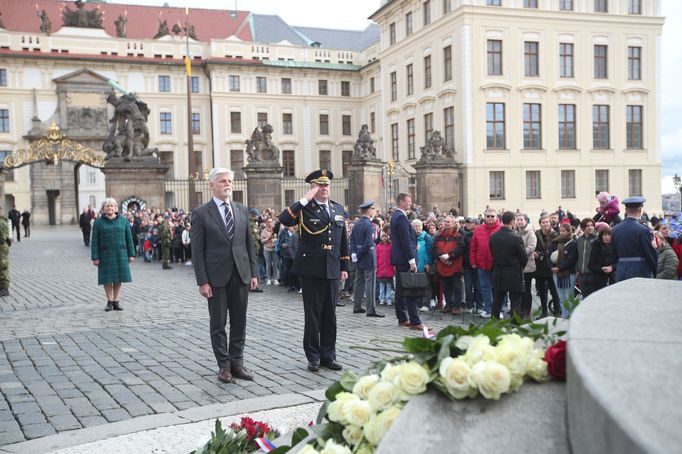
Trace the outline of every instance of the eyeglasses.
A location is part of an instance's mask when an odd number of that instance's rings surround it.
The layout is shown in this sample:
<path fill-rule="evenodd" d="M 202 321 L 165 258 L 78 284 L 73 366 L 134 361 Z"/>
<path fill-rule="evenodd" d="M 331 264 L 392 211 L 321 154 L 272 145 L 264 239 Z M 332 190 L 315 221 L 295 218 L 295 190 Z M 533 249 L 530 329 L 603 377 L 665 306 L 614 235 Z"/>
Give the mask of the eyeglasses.
<path fill-rule="evenodd" d="M 494 218 L 497 216 L 493 215 L 487 215 L 484 217 L 489 218 Z"/>

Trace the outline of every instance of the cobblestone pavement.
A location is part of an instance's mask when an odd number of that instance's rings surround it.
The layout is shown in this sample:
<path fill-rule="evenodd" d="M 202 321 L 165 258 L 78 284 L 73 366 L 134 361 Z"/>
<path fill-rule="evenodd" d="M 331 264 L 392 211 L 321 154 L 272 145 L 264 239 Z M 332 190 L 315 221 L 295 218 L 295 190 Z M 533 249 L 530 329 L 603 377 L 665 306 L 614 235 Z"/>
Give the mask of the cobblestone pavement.
<path fill-rule="evenodd" d="M 150 264 L 136 261 L 132 267 L 133 283 L 124 285 L 121 300 L 123 312 L 103 312 L 106 301 L 102 288 L 97 286 L 97 269 L 91 264 L 78 227 L 32 229 L 32 237 L 13 244 L 10 255 L 11 295 L 0 300 L 0 446 L 72 430 L 154 414 L 169 413 L 201 406 L 263 396 L 305 392 L 324 388 L 339 376 L 328 370 L 317 374 L 308 372 L 302 348 L 303 310 L 300 296 L 280 288 L 262 286 L 264 293 L 250 293 L 244 366 L 255 372 L 256 381 L 222 385 L 216 378 L 217 371 L 210 344 L 206 303 L 197 292 L 192 267 L 177 265 L 171 270 L 163 271 L 159 263 Z M 383 308 L 388 317 L 379 319 L 352 314 L 352 306 L 338 308 L 338 360 L 348 368 L 359 370 L 382 353 L 350 348 L 368 343 L 372 338 L 397 339 L 418 333 L 398 327 L 392 308 Z M 436 330 L 450 323 L 468 324 L 473 319 L 469 316 L 434 318 L 427 314 L 423 321 Z"/>

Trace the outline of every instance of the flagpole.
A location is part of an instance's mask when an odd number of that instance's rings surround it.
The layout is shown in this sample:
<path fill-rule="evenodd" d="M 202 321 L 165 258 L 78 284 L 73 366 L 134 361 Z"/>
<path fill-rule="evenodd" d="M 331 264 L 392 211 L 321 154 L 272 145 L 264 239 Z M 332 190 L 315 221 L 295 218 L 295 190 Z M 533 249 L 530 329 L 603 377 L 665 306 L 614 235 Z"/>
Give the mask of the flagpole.
<path fill-rule="evenodd" d="M 192 111 L 191 94 L 191 62 L 189 52 L 189 19 L 188 10 L 187 6 L 185 10 L 186 14 L 185 26 L 186 42 L 186 57 L 187 61 L 185 62 L 187 86 L 187 110 L 188 132 L 188 171 L 189 175 L 188 188 L 188 195 L 189 211 L 193 210 L 198 205 L 195 188 L 195 176 L 196 172 L 193 145 Z"/>

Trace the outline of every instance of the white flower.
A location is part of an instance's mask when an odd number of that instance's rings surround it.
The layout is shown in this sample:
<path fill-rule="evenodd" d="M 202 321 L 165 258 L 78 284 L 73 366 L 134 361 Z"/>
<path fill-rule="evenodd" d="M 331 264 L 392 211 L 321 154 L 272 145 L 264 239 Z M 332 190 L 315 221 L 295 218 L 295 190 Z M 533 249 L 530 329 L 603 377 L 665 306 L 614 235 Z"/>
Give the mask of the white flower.
<path fill-rule="evenodd" d="M 508 369 L 504 366 L 492 361 L 481 361 L 473 366 L 471 370 L 470 377 L 471 383 L 476 385 L 481 394 L 486 398 L 495 400 L 499 399 L 500 395 L 509 391 L 511 383 L 511 375 Z"/>
<path fill-rule="evenodd" d="M 373 445 L 378 445 L 383 437 L 390 428 L 397 417 L 399 416 L 401 409 L 395 406 L 373 416 L 368 423 L 363 429 L 363 433 L 366 439 Z"/>
<path fill-rule="evenodd" d="M 364 400 L 350 400 L 344 403 L 343 410 L 345 419 L 352 425 L 362 427 L 367 423 L 374 412 L 372 410 L 368 402 Z"/>
<path fill-rule="evenodd" d="M 549 377 L 547 369 L 547 364 L 544 360 L 544 353 L 539 349 L 533 351 L 528 362 L 525 374 L 529 376 L 533 379 L 538 382 L 546 381 Z"/>
<path fill-rule="evenodd" d="M 451 358 L 449 357 L 442 360 L 439 369 L 439 374 L 442 378 L 449 393 L 456 399 L 462 399 L 469 396 L 471 392 L 471 386 L 468 379 L 470 372 L 470 368 L 466 361 L 460 357 L 456 358 Z"/>
<path fill-rule="evenodd" d="M 389 363 L 384 368 L 381 373 L 381 378 L 388 381 L 393 382 L 398 375 L 400 366 L 405 363 L 401 363 L 396 365 Z"/>
<path fill-rule="evenodd" d="M 508 368 L 513 375 L 525 375 L 529 357 L 518 335 L 518 340 L 504 341 L 500 342 L 496 347 L 496 358 L 497 362 Z"/>
<path fill-rule="evenodd" d="M 331 421 L 338 422 L 345 425 L 347 422 L 344 412 L 344 407 L 345 403 L 351 400 L 359 400 L 359 397 L 354 394 L 346 392 L 341 392 L 337 394 L 335 401 L 331 402 L 328 408 L 328 416 Z"/>
<path fill-rule="evenodd" d="M 308 444 L 306 444 L 302 449 L 298 451 L 298 454 L 319 454 L 319 452 L 315 449 L 314 449 L 312 445 Z"/>
<path fill-rule="evenodd" d="M 471 342 L 464 356 L 465 360 L 470 367 L 481 361 L 495 361 L 496 356 L 495 348 L 490 345 L 490 342 L 488 337 L 484 335 L 478 335 Z"/>
<path fill-rule="evenodd" d="M 324 447 L 320 452 L 320 454 L 352 454 L 349 448 L 340 444 L 335 443 L 333 439 L 328 439 Z"/>
<path fill-rule="evenodd" d="M 521 375 L 511 374 L 510 388 L 510 392 L 515 392 L 520 388 L 523 383 L 523 375 Z"/>
<path fill-rule="evenodd" d="M 410 395 L 416 395 L 425 392 L 429 379 L 429 375 L 426 369 L 420 365 L 414 362 L 408 362 L 400 366 L 398 377 L 396 379 L 396 384 L 403 393 Z"/>
<path fill-rule="evenodd" d="M 456 348 L 457 348 L 462 351 L 466 351 L 474 339 L 474 336 L 465 335 L 460 337 L 459 337 L 455 343 Z"/>
<path fill-rule="evenodd" d="M 371 407 L 375 411 L 381 411 L 386 409 L 393 405 L 398 398 L 398 393 L 395 385 L 391 382 L 382 380 L 373 387 L 368 396 L 368 401 Z"/>
<path fill-rule="evenodd" d="M 356 383 L 353 388 L 353 393 L 357 395 L 362 399 L 366 399 L 369 393 L 376 383 L 379 381 L 380 377 L 375 374 L 362 376 Z"/>
<path fill-rule="evenodd" d="M 353 426 L 346 426 L 342 433 L 344 440 L 350 445 L 354 446 L 358 444 L 362 438 L 363 432 L 361 427 Z"/>
<path fill-rule="evenodd" d="M 368 445 L 364 445 L 355 451 L 355 454 L 372 454 L 374 453 L 374 449 L 370 446 Z"/>

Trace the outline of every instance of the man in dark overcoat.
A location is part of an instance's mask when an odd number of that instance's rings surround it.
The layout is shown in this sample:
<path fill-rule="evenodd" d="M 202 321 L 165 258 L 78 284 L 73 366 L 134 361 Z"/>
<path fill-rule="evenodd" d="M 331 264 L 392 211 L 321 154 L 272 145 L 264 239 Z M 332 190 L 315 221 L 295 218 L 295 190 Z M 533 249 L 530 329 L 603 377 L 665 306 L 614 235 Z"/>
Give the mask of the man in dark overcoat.
<path fill-rule="evenodd" d="M 612 242 L 618 261 L 615 274 L 616 283 L 634 277 L 652 278 L 656 276 L 658 260 L 658 254 L 652 243 L 653 235 L 650 229 L 639 223 L 645 201 L 645 197 L 631 197 L 622 201 L 625 206 L 625 220 L 612 228 Z"/>
<path fill-rule="evenodd" d="M 86 208 L 84 208 L 79 218 L 79 226 L 82 231 L 83 239 L 84 243 L 86 247 L 90 245 L 91 231 L 91 222 L 94 216 L 89 204 Z"/>
<path fill-rule="evenodd" d="M 385 317 L 375 310 L 376 268 L 375 232 L 374 225 L 370 220 L 374 213 L 373 201 L 368 201 L 358 206 L 363 216 L 355 223 L 350 236 L 350 245 L 351 259 L 356 265 L 354 284 L 354 306 L 353 313 L 367 313 L 367 317 Z M 366 298 L 366 311 L 362 306 L 363 298 Z"/>

